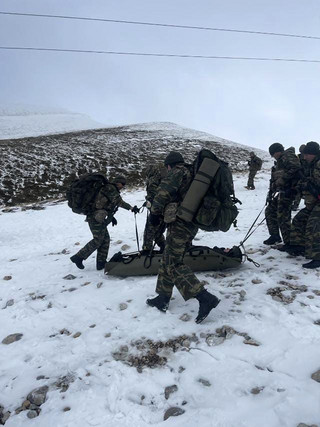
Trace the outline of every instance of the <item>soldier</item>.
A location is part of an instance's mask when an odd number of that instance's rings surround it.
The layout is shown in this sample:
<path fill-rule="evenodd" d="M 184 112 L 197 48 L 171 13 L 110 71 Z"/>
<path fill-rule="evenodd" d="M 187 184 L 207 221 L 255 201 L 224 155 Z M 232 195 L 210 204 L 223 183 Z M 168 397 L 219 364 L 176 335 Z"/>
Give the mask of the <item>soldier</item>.
<path fill-rule="evenodd" d="M 320 267 L 320 148 L 318 143 L 311 141 L 307 143 L 303 152 L 305 162 L 307 163 L 303 170 L 303 175 L 298 185 L 302 193 L 302 197 L 305 202 L 305 207 L 293 218 L 290 236 L 290 245 L 285 250 L 292 255 L 305 255 L 306 259 L 311 259 L 311 261 L 302 265 L 305 268 L 312 269 Z"/>
<path fill-rule="evenodd" d="M 302 196 L 300 191 L 297 191 L 297 194 L 292 205 L 292 209 L 293 211 L 297 211 L 298 210 L 301 199 Z M 298 157 L 300 161 L 301 167 L 303 170 L 306 162 L 304 159 L 303 152 L 303 151 L 306 146 L 307 145 L 303 144 L 299 147 L 299 152 Z"/>
<path fill-rule="evenodd" d="M 291 210 L 293 198 L 293 188 L 298 180 L 297 175 L 301 167 L 298 157 L 295 154 L 295 149 L 292 147 L 286 150 L 281 143 L 274 143 L 269 148 L 269 153 L 276 161 L 271 173 L 271 177 L 269 191 L 267 200 L 268 204 L 265 211 L 267 225 L 270 237 L 262 243 L 269 245 L 281 242 L 281 238 L 279 232 L 280 229 L 284 244 L 290 244 L 290 238 L 291 216 Z"/>
<path fill-rule="evenodd" d="M 255 189 L 254 182 L 254 178 L 258 170 L 260 170 L 262 165 L 262 159 L 257 156 L 254 152 L 250 152 L 250 160 L 248 161 L 249 169 L 249 174 L 247 186 L 244 187 L 249 190 L 253 190 Z"/>
<path fill-rule="evenodd" d="M 96 266 L 97 270 L 103 270 L 108 254 L 110 242 L 110 236 L 107 228 L 108 224 L 117 225 L 117 220 L 113 217 L 119 207 L 130 210 L 136 214 L 139 210 L 136 205 L 133 207 L 129 204 L 123 201 L 120 195 L 120 191 L 126 184 L 126 180 L 124 176 L 117 176 L 113 181 L 102 187 L 97 196 L 94 205 L 94 211 L 86 216 L 86 222 L 88 222 L 93 238 L 83 248 L 69 259 L 80 269 L 84 269 L 83 261 L 87 259 L 93 252 L 97 250 Z"/>
<path fill-rule="evenodd" d="M 174 286 L 178 289 L 185 301 L 191 298 L 196 298 L 199 302 L 199 311 L 196 320 L 197 323 L 201 323 L 208 315 L 212 309 L 216 307 L 220 301 L 217 297 L 213 295 L 203 288 L 203 283 L 200 282 L 189 267 L 184 264 L 183 260 L 185 252 L 188 246 L 197 233 L 198 227 L 192 222 L 187 223 L 176 217 L 174 221 L 168 224 L 164 253 L 160 265 L 156 289 L 157 297 L 146 301 L 147 304 L 158 309 L 163 312 L 167 310 Z M 166 178 L 162 180 L 153 201 L 151 209 L 150 222 L 155 226 L 160 224 L 166 209 L 171 210 L 174 202 L 178 205 L 183 199 L 193 179 L 190 171 L 184 162 L 182 155 L 177 152 L 170 152 L 165 159 L 165 166 L 167 166 L 168 174 Z"/>
<path fill-rule="evenodd" d="M 167 174 L 167 170 L 164 165 L 151 165 L 147 170 L 147 183 L 146 190 L 147 192 L 145 205 L 149 211 L 150 210 L 153 200 L 161 181 Z M 161 253 L 164 250 L 165 242 L 164 234 L 160 226 L 153 226 L 150 222 L 150 216 L 148 210 L 144 234 L 143 246 L 142 249 L 144 253 L 149 253 L 152 251 L 154 241 L 159 247 Z"/>

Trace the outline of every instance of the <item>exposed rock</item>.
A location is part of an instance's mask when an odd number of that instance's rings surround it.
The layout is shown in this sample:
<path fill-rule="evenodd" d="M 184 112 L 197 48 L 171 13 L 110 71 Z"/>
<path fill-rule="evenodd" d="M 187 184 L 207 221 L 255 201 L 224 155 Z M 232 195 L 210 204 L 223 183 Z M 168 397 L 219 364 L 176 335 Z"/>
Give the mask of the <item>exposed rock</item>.
<path fill-rule="evenodd" d="M 58 378 L 58 380 L 53 384 L 56 388 L 60 389 L 60 392 L 63 393 L 67 391 L 69 387 L 70 383 L 74 382 L 74 376 L 73 374 L 69 374 Z"/>
<path fill-rule="evenodd" d="M 130 247 L 130 246 L 126 244 L 125 244 L 121 246 L 121 251 L 126 251 L 131 248 Z"/>
<path fill-rule="evenodd" d="M 320 368 L 318 371 L 314 372 L 311 376 L 312 379 L 320 383 Z"/>
<path fill-rule="evenodd" d="M 98 289 L 102 287 L 103 283 L 104 282 L 99 282 L 98 284 L 97 282 L 97 287 Z"/>
<path fill-rule="evenodd" d="M 256 387 L 252 388 L 250 392 L 252 392 L 250 393 L 256 395 L 258 394 L 264 389 L 263 385 L 262 387 Z"/>
<path fill-rule="evenodd" d="M 220 337 L 224 337 L 227 339 L 231 338 L 232 336 L 236 334 L 236 331 L 231 327 L 227 325 L 223 325 L 221 328 L 217 328 L 216 331 L 216 332 Z"/>
<path fill-rule="evenodd" d="M 260 346 L 261 344 L 257 341 L 251 338 L 247 339 L 246 339 L 242 342 L 245 344 L 255 346 Z"/>
<path fill-rule="evenodd" d="M 2 341 L 3 344 L 7 344 L 7 345 L 20 340 L 23 336 L 23 334 L 21 333 L 15 333 L 10 335 L 9 335 L 5 338 Z"/>
<path fill-rule="evenodd" d="M 14 305 L 14 299 L 9 299 L 11 300 L 8 300 L 3 308 L 3 309 L 7 309 L 6 308 Z"/>
<path fill-rule="evenodd" d="M 0 424 L 3 425 L 4 425 L 9 418 L 11 413 L 10 411 L 2 412 L 1 405 L 0 408 Z"/>
<path fill-rule="evenodd" d="M 242 290 L 240 292 L 240 300 L 243 301 L 244 300 L 246 295 L 246 291 Z"/>
<path fill-rule="evenodd" d="M 178 373 L 181 373 L 187 369 L 182 366 L 179 366 Z"/>
<path fill-rule="evenodd" d="M 164 415 L 164 421 L 173 416 L 177 416 L 181 415 L 185 413 L 185 410 L 181 408 L 177 407 L 169 407 L 171 408 L 167 409 Z"/>
<path fill-rule="evenodd" d="M 76 276 L 72 275 L 73 274 L 69 274 L 64 277 L 63 278 L 63 279 L 68 280 L 72 280 L 76 279 Z"/>
<path fill-rule="evenodd" d="M 120 303 L 119 306 L 120 311 L 122 311 L 128 308 L 128 304 L 124 303 Z"/>
<path fill-rule="evenodd" d="M 71 331 L 70 333 L 66 328 L 62 328 L 64 329 L 60 330 L 60 334 L 67 335 L 71 335 Z"/>
<path fill-rule="evenodd" d="M 49 389 L 48 386 L 44 386 L 37 388 L 32 391 L 28 394 L 27 399 L 30 403 L 39 406 L 41 406 L 46 400 L 48 389 Z"/>
<path fill-rule="evenodd" d="M 89 328 L 93 328 L 96 327 L 96 324 L 93 324 L 89 326 Z"/>
<path fill-rule="evenodd" d="M 81 332 L 76 332 L 73 336 L 73 338 L 77 338 L 81 336 Z"/>
<path fill-rule="evenodd" d="M 76 287 L 72 287 L 68 289 L 68 292 L 72 292 L 78 289 Z"/>
<path fill-rule="evenodd" d="M 86 282 L 81 285 L 82 286 L 86 286 L 90 284 L 92 282 Z"/>
<path fill-rule="evenodd" d="M 314 322 L 315 325 L 320 325 L 320 319 L 316 320 Z"/>
<path fill-rule="evenodd" d="M 69 407 L 64 407 L 63 410 L 65 412 L 69 411 L 72 409 Z"/>
<path fill-rule="evenodd" d="M 28 411 L 27 416 L 29 419 L 32 419 L 38 416 L 38 415 L 37 411 L 33 410 L 29 410 L 31 411 Z"/>
<path fill-rule="evenodd" d="M 179 319 L 185 322 L 189 321 L 191 320 L 191 316 L 187 313 L 185 313 L 181 315 Z"/>
<path fill-rule="evenodd" d="M 3 280 L 8 281 L 12 279 L 12 276 L 8 275 L 6 276 L 5 277 L 4 275 Z"/>
<path fill-rule="evenodd" d="M 296 426 L 299 427 L 318 427 L 318 425 L 312 424 L 313 425 L 308 425 L 304 423 L 300 423 Z"/>
<path fill-rule="evenodd" d="M 170 385 L 172 386 L 167 386 L 165 389 L 164 393 L 165 395 L 165 399 L 168 400 L 171 394 L 172 394 L 178 390 L 178 386 L 176 385 Z"/>
<path fill-rule="evenodd" d="M 111 333 L 105 333 L 104 337 L 107 338 L 109 338 L 111 335 Z"/>
<path fill-rule="evenodd" d="M 199 381 L 198 382 L 207 387 L 210 387 L 211 385 L 210 381 L 209 381 L 205 379 L 201 378 L 197 380 Z"/>

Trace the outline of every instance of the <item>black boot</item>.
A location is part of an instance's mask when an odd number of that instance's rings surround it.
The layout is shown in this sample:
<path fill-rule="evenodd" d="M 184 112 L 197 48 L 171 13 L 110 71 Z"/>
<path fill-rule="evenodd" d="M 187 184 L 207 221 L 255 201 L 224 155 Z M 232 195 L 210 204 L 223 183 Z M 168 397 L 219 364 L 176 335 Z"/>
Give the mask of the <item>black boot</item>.
<path fill-rule="evenodd" d="M 277 247 L 277 251 L 278 250 L 282 252 L 288 252 L 289 254 L 289 249 L 292 247 L 288 244 L 284 244 L 282 245 Z"/>
<path fill-rule="evenodd" d="M 268 239 L 263 242 L 264 244 L 268 245 L 272 245 L 278 243 L 280 243 L 282 241 L 280 236 L 279 234 L 277 235 L 271 235 Z"/>
<path fill-rule="evenodd" d="M 106 267 L 105 266 L 106 261 L 104 260 L 98 260 L 97 258 L 96 263 L 96 269 L 98 270 L 102 270 Z"/>
<path fill-rule="evenodd" d="M 162 294 L 159 294 L 158 296 L 152 299 L 147 299 L 145 303 L 152 307 L 156 307 L 159 310 L 165 313 L 168 308 L 170 300 L 170 297 L 167 296 Z"/>
<path fill-rule="evenodd" d="M 302 265 L 303 268 L 312 269 L 319 268 L 320 266 L 320 260 L 313 260 L 309 262 Z"/>
<path fill-rule="evenodd" d="M 83 269 L 85 268 L 83 264 L 83 260 L 80 256 L 76 255 L 73 255 L 70 259 L 72 262 L 76 264 L 76 265 L 79 269 Z"/>
<path fill-rule="evenodd" d="M 199 324 L 200 323 L 209 315 L 210 311 L 218 305 L 220 301 L 216 296 L 210 293 L 205 289 L 202 290 L 202 291 L 198 293 L 195 297 L 199 302 L 199 308 L 198 315 L 195 321 L 195 322 Z"/>

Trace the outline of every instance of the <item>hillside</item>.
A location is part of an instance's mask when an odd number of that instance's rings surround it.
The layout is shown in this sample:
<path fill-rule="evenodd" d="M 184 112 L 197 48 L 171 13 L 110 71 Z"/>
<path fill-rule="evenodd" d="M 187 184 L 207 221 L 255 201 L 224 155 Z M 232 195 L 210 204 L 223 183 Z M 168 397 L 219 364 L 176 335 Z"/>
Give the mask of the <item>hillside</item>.
<path fill-rule="evenodd" d="M 247 170 L 247 159 L 252 148 L 245 146 L 201 132 L 181 127 L 171 123 L 150 123 L 144 124 L 81 131 L 16 139 L 12 138 L 0 141 L 0 155 L 2 160 L 0 168 L 0 204 L 8 206 L 42 201 L 48 199 L 63 197 L 68 183 L 78 174 L 95 171 L 107 171 L 109 178 L 119 173 L 123 173 L 127 175 L 129 187 L 142 185 L 144 181 L 144 172 L 148 164 L 161 162 L 170 150 L 176 150 L 182 152 L 186 160 L 191 162 L 200 148 L 208 148 L 215 152 L 218 156 L 229 163 L 233 170 L 242 171 Z M 266 160 L 270 159 L 266 152 L 259 150 L 254 150 Z"/>

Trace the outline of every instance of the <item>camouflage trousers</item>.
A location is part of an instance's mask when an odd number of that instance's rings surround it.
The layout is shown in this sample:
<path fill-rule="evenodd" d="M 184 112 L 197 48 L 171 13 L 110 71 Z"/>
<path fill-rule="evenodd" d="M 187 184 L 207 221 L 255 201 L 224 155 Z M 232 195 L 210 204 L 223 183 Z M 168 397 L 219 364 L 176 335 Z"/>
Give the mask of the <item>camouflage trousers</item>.
<path fill-rule="evenodd" d="M 147 250 L 150 251 L 153 247 L 153 243 L 155 242 L 159 247 L 163 249 L 165 244 L 165 240 L 163 232 L 161 234 L 161 230 L 159 226 L 153 226 L 150 222 L 149 218 L 149 214 L 148 214 L 144 232 L 143 245 L 143 250 Z"/>
<path fill-rule="evenodd" d="M 278 197 L 271 200 L 266 208 L 265 213 L 268 230 L 270 235 L 278 235 L 280 229 L 283 241 L 285 244 L 289 244 L 290 242 L 291 217 L 292 199 L 291 197 L 284 197 L 281 193 Z"/>
<path fill-rule="evenodd" d="M 184 264 L 183 260 L 185 253 L 191 242 L 197 233 L 198 227 L 192 223 L 187 223 L 178 219 L 174 222 L 168 225 L 164 254 L 161 261 L 157 281 L 156 292 L 171 297 L 174 285 L 176 286 L 183 298 L 187 300 L 196 296 L 203 288 L 203 283 L 199 281 L 190 268 Z"/>
<path fill-rule="evenodd" d="M 248 179 L 247 186 L 252 188 L 256 187 L 254 185 L 254 178 L 257 173 L 257 170 L 249 170 L 249 175 Z"/>
<path fill-rule="evenodd" d="M 316 260 L 320 260 L 320 202 L 317 202 L 313 208 L 304 208 L 293 218 L 291 231 L 290 238 L 290 245 L 299 245 L 305 247 L 305 257 L 309 259 Z"/>
<path fill-rule="evenodd" d="M 85 260 L 95 251 L 97 250 L 97 262 L 105 262 L 107 258 L 110 244 L 110 236 L 105 222 L 101 223 L 97 222 L 94 218 L 87 218 L 87 221 L 93 236 L 93 239 L 86 244 L 77 254 L 80 257 Z"/>

